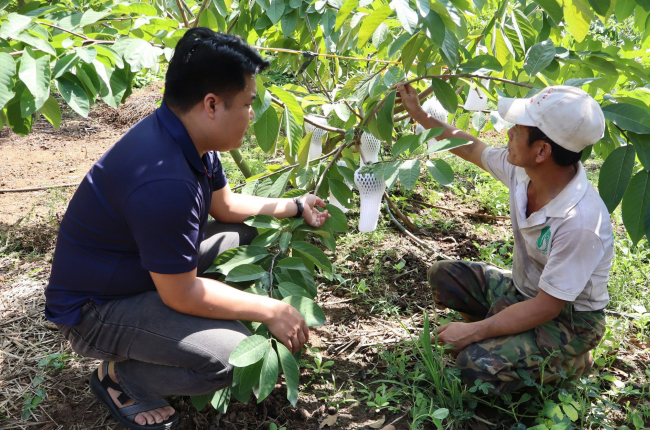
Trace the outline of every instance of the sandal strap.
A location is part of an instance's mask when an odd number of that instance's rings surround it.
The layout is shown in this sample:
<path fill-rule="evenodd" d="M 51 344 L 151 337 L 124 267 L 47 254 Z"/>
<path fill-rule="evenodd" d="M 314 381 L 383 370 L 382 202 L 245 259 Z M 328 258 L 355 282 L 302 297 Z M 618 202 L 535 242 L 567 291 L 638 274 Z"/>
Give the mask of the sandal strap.
<path fill-rule="evenodd" d="M 170 405 L 168 402 L 162 399 L 144 403 L 139 403 L 134 405 L 122 408 L 119 410 L 121 415 L 132 421 L 139 414 L 143 412 L 147 412 L 152 410 L 162 408 Z"/>
<path fill-rule="evenodd" d="M 131 399 L 129 396 L 124 393 L 124 389 L 117 383 L 113 381 L 108 373 L 108 363 L 104 361 L 101 366 L 102 378 L 100 383 L 103 388 L 107 390 L 110 388 L 121 393 L 116 399 L 122 404 L 123 404 Z"/>

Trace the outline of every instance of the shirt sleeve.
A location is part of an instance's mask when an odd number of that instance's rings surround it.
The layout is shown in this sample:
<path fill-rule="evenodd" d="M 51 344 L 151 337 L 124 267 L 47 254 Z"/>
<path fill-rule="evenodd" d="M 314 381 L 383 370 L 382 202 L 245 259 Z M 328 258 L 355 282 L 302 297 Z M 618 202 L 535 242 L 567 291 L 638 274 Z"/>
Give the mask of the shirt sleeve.
<path fill-rule="evenodd" d="M 481 161 L 484 168 L 495 177 L 495 178 L 509 187 L 512 173 L 515 167 L 507 161 L 508 152 L 506 148 L 498 148 L 487 146 L 481 154 Z"/>
<path fill-rule="evenodd" d="M 142 267 L 148 271 L 164 274 L 176 274 L 188 272 L 196 268 L 198 260 L 200 221 L 200 192 L 188 182 L 177 180 L 161 180 L 144 184 L 131 194 L 125 203 L 124 212 L 125 218 L 137 245 L 140 255 Z"/>
<path fill-rule="evenodd" d="M 213 158 L 213 170 L 212 174 L 213 186 L 213 191 L 219 190 L 225 187 L 228 183 L 226 176 L 221 163 L 221 158 L 216 151 Z"/>
<path fill-rule="evenodd" d="M 605 249 L 601 239 L 594 232 L 584 229 L 577 229 L 559 235 L 554 238 L 551 245 L 550 255 L 540 278 L 539 287 L 553 297 L 570 302 L 574 301 L 582 292 L 586 286 L 605 253 Z"/>

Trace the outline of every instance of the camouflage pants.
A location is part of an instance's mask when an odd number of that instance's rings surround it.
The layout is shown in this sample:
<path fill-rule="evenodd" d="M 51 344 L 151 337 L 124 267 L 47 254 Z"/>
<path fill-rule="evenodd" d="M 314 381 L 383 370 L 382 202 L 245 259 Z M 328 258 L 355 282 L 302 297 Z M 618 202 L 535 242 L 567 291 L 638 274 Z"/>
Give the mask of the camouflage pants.
<path fill-rule="evenodd" d="M 456 362 L 464 382 L 472 386 L 477 379 L 490 383 L 494 386 L 493 393 L 508 393 L 523 387 L 528 377 L 539 380 L 542 376 L 539 357 L 550 359 L 544 368 L 544 382 L 555 379 L 558 372 L 581 374 L 588 367 L 589 351 L 598 345 L 605 331 L 605 315 L 603 311 L 583 312 L 574 312 L 572 303 L 567 302 L 558 317 L 533 329 L 518 334 L 487 339 L 471 344 L 459 352 Z M 429 270 L 428 277 L 437 305 L 458 311 L 475 320 L 481 320 L 492 316 L 509 306 L 525 300 L 516 288 L 510 272 L 482 263 L 449 260 L 436 262 Z"/>

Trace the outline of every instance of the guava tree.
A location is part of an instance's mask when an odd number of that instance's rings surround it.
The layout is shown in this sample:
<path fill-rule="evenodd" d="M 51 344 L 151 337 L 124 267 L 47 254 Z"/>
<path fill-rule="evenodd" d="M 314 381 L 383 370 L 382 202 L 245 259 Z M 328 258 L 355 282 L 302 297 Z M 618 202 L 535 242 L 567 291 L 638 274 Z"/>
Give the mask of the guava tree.
<path fill-rule="evenodd" d="M 199 25 L 239 35 L 273 61 L 271 69 L 291 77 L 284 86 L 265 76 L 258 76 L 258 97 L 254 105 L 256 116 L 252 129 L 258 145 L 265 152 L 283 154 L 286 162 L 267 166 L 265 173 L 249 177 L 241 192 L 266 196 L 298 195 L 309 191 L 349 206 L 355 172 L 363 161 L 363 171 L 386 183 L 389 191 L 399 181 L 401 187 L 412 190 L 424 170 L 443 185 L 453 181 L 453 169 L 435 154 L 465 143 L 459 140 L 429 142 L 441 132 L 435 129 L 418 134 L 395 104 L 394 83 L 409 79 L 425 99 L 434 96 L 447 121 L 476 135 L 490 129 L 502 130 L 506 125 L 494 110 L 499 96 L 528 97 L 546 86 L 559 84 L 579 86 L 601 103 L 607 122 L 604 138 L 583 155 L 604 159 L 598 188 L 611 213 L 622 203 L 622 219 L 634 244 L 650 231 L 650 101 L 648 66 L 650 0 L 315 0 L 207 0 L 203 1 L 157 0 L 128 3 L 115 0 L 0 2 L 0 122 L 22 136 L 30 132 L 35 114 L 40 113 L 58 129 L 61 121 L 60 101 L 84 117 L 98 100 L 117 108 L 130 93 L 135 74 L 165 66 L 185 29 Z M 331 278 L 332 265 L 321 249 L 303 240 L 311 232 L 332 252 L 336 248 L 334 234 L 348 228 L 344 213 L 332 207 L 335 217 L 320 229 L 265 217 L 253 217 L 246 222 L 260 228 L 261 235 L 251 247 L 235 249 L 218 258 L 213 267 L 227 282 L 260 294 L 269 294 L 294 304 L 313 325 L 324 323 L 324 314 L 314 302 L 316 270 Z M 296 404 L 299 372 L 294 358 L 272 339 L 263 325 L 250 325 L 254 335 L 231 358 L 237 369 L 233 389 L 195 399 L 199 407 L 210 401 L 224 411 L 231 393 L 245 402 L 252 390 L 260 402 L 271 392 L 280 369 L 284 372 L 290 401 Z M 370 160 L 359 149 L 365 139 L 380 139 L 382 151 Z M 245 162 L 233 154 L 247 177 Z"/>

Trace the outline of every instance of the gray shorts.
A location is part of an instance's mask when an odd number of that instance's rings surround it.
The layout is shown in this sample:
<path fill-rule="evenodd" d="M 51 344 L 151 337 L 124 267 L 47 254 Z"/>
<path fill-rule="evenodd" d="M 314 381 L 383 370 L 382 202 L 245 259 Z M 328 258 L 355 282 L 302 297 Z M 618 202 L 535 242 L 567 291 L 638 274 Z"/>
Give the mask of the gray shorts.
<path fill-rule="evenodd" d="M 180 313 L 166 306 L 157 292 L 152 291 L 127 298 L 100 304 L 91 301 L 82 307 L 82 321 L 76 326 L 58 326 L 60 330 L 69 341 L 74 351 L 81 356 L 116 362 L 115 371 L 118 381 L 128 396 L 139 402 L 146 402 L 174 395 L 198 395 L 213 392 L 228 386 L 232 380 L 233 368 L 228 363 L 228 358 L 238 343 L 250 334 L 244 325 L 238 321 L 209 319 Z M 206 233 L 206 239 L 201 243 L 197 271 L 201 277 L 218 254 L 235 247 L 249 244 L 258 231 L 243 224 L 227 224 L 210 221 Z"/>

